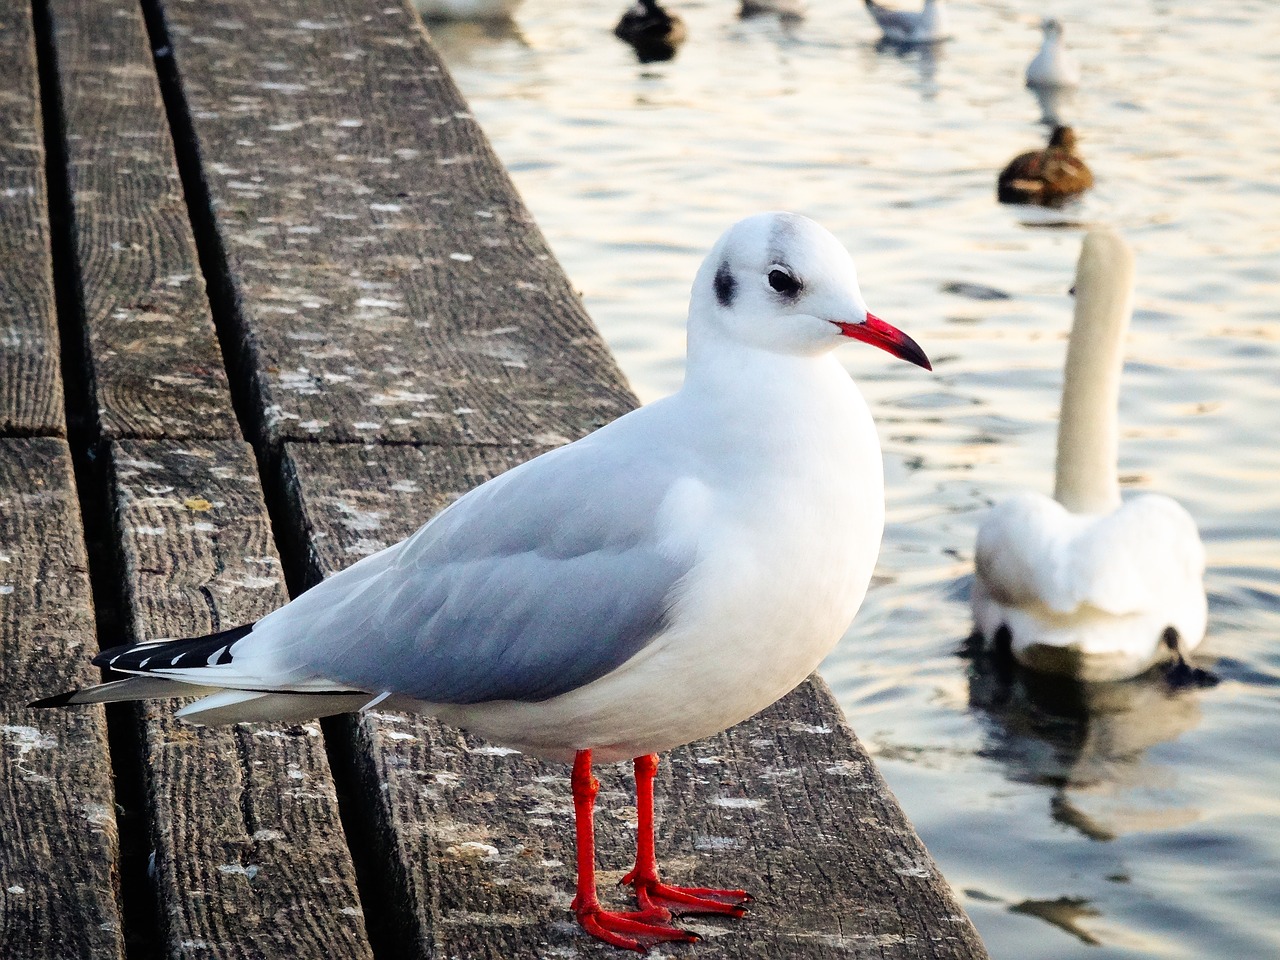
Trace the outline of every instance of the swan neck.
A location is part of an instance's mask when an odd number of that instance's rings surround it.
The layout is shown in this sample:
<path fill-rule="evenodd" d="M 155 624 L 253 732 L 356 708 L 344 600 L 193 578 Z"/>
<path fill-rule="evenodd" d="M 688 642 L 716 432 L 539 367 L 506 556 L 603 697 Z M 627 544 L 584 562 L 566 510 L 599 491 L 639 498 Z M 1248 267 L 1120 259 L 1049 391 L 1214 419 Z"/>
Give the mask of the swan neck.
<path fill-rule="evenodd" d="M 1078 282 L 1076 310 L 1068 347 L 1058 436 L 1055 499 L 1073 513 L 1104 513 L 1120 505 L 1118 474 L 1118 402 L 1125 341 L 1131 309 L 1131 283 L 1088 285 Z"/>

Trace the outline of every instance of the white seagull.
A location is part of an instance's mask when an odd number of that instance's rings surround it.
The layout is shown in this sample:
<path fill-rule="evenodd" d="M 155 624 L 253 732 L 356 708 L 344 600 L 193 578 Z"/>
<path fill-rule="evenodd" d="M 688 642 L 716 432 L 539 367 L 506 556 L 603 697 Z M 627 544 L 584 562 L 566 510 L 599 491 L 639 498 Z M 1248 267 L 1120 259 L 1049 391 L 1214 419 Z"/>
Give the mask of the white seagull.
<path fill-rule="evenodd" d="M 919 11 L 901 11 L 890 9 L 873 0 L 865 0 L 866 7 L 882 32 L 884 41 L 894 44 L 908 45 L 933 43 L 949 39 L 950 34 L 943 0 L 924 0 L 924 7 Z"/>
<path fill-rule="evenodd" d="M 1059 429 L 1054 499 L 1033 492 L 1019 495 L 994 507 L 978 528 L 972 606 L 978 632 L 990 642 L 1008 642 L 1014 657 L 1029 668 L 1091 681 L 1120 679 L 1141 673 L 1162 657 L 1186 655 L 1201 642 L 1206 628 L 1207 604 L 1203 580 L 1205 557 L 1195 522 L 1181 505 L 1160 494 L 1143 494 L 1121 502 L 1117 476 L 1118 436 L 1117 410 L 1124 341 L 1130 319 L 1134 272 L 1132 251 L 1121 237 L 1107 229 L 1087 234 L 1077 268 L 1075 315 L 1068 347 Z"/>
<path fill-rule="evenodd" d="M 1042 21 L 1043 39 L 1042 46 L 1027 68 L 1025 76 L 1027 86 L 1033 88 L 1061 89 L 1078 87 L 1080 82 L 1080 71 L 1074 57 L 1066 48 L 1063 38 L 1064 27 L 1056 18 L 1046 18 Z"/>
<path fill-rule="evenodd" d="M 687 378 L 680 392 L 636 410 L 576 442 L 549 452 L 471 490 L 406 540 L 351 566 L 257 622 L 206 638 L 157 641 L 106 650 L 93 662 L 136 676 L 39 701 L 46 706 L 203 693 L 177 714 L 199 723 L 299 720 L 371 706 L 425 713 L 530 754 L 571 762 L 578 841 L 577 918 L 586 931 L 616 946 L 642 950 L 660 941 L 694 939 L 670 923 L 672 913 L 711 912 L 740 916 L 749 897 L 742 891 L 674 887 L 661 883 L 653 850 L 652 787 L 658 752 L 720 732 L 781 698 L 813 671 L 845 631 L 863 599 L 879 549 L 884 517 L 882 458 L 869 408 L 832 351 L 852 338 L 930 368 L 915 341 L 867 311 L 849 254 L 827 230 L 798 215 L 769 212 L 740 221 L 720 238 L 695 277 L 689 313 Z M 627 914 L 603 910 L 596 896 L 591 820 L 596 789 L 591 762 L 634 760 L 640 824 L 635 869 L 627 876 L 642 909 Z"/>

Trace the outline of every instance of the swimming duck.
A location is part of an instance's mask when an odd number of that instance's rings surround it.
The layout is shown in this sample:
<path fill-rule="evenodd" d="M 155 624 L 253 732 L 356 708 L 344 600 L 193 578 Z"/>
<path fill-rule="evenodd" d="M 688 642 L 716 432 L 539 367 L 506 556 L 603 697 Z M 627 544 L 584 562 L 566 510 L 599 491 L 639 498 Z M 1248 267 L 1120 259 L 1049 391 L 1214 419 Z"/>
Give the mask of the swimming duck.
<path fill-rule="evenodd" d="M 1042 46 L 1027 68 L 1025 76 L 1027 86 L 1034 88 L 1073 88 L 1078 86 L 1080 81 L 1080 71 L 1075 59 L 1066 48 L 1063 38 L 1063 26 L 1056 18 L 1045 18 L 1041 24 L 1043 35 Z"/>
<path fill-rule="evenodd" d="M 686 37 L 686 26 L 679 16 L 669 13 L 654 0 L 638 0 L 623 15 L 615 27 L 614 34 L 634 47 L 641 62 L 652 62 L 672 59 L 677 47 Z"/>
<path fill-rule="evenodd" d="M 1122 238 L 1111 230 L 1096 230 L 1086 236 L 1077 269 L 1075 315 L 1068 346 L 1058 437 L 1054 498 L 1028 491 L 995 506 L 981 523 L 977 536 L 972 607 L 978 633 L 990 643 L 1007 647 L 1026 668 L 1088 681 L 1121 679 L 1139 674 L 1161 659 L 1170 658 L 1185 672 L 1185 656 L 1199 645 L 1206 631 L 1205 554 L 1194 520 L 1177 502 L 1161 494 L 1145 493 L 1122 502 L 1117 478 L 1119 386 L 1133 294 L 1133 254 Z"/>
<path fill-rule="evenodd" d="M 998 176 L 998 201 L 1004 203 L 1038 203 L 1050 205 L 1067 199 L 1083 192 L 1093 186 L 1093 176 L 1086 164 L 1075 152 L 1076 137 L 1072 128 L 1067 126 L 1056 126 L 1046 148 L 1021 154 L 1011 161 Z"/>
<path fill-rule="evenodd" d="M 902 11 L 890 9 L 873 0 L 865 0 L 867 9 L 882 31 L 884 41 L 893 44 L 908 45 L 933 43 L 948 39 L 949 33 L 943 0 L 925 0 L 921 11 Z"/>

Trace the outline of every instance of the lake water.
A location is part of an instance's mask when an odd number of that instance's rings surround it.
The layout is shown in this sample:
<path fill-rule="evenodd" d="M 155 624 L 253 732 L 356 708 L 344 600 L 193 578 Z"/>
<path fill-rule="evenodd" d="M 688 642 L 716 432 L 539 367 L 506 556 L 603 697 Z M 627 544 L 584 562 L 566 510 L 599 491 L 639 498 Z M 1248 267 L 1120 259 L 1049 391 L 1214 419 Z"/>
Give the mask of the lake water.
<path fill-rule="evenodd" d="M 1082 90 L 1070 110 L 1098 184 L 1085 200 L 1054 213 L 995 204 L 994 175 L 1010 157 L 1042 140 L 1038 108 L 1020 78 L 1039 41 L 1037 5 L 969 0 L 950 4 L 956 39 L 934 54 L 881 52 L 861 3 L 813 1 L 806 21 L 737 20 L 735 0 L 679 3 L 690 37 L 674 61 L 642 67 L 610 31 L 625 2 L 526 0 L 509 27 L 433 26 L 436 43 L 641 398 L 653 399 L 680 385 L 687 290 L 702 255 L 727 224 L 758 209 L 792 209 L 820 220 L 852 249 L 871 309 L 916 337 L 934 359 L 934 375 L 857 346 L 841 352 L 876 414 L 886 457 L 888 521 L 878 576 L 857 621 L 822 670 L 997 959 L 1280 957 L 1280 247 L 1280 11 L 1272 0 L 1226 4 L 1061 0 L 1053 6 L 1085 71 Z M 1158 490 L 1178 498 L 1198 520 L 1209 556 L 1210 633 L 1198 661 L 1223 678 L 1216 688 L 1170 693 L 1154 678 L 1072 694 L 1032 689 L 965 653 L 973 539 L 983 508 L 1020 488 L 1050 491 L 1062 362 L 1082 226 L 1114 224 L 1136 248 L 1139 286 L 1123 384 L 1121 470 L 1127 490 Z"/>

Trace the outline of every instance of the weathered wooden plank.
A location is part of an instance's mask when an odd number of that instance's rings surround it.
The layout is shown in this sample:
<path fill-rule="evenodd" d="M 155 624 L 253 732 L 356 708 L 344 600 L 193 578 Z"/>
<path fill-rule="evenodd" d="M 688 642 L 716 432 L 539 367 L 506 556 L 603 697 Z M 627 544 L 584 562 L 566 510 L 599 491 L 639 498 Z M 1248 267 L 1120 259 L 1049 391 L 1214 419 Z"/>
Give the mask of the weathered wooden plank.
<path fill-rule="evenodd" d="M 538 443 L 579 435 L 623 412 L 632 402 L 613 361 L 411 11 L 402 2 L 381 0 L 218 0 L 164 5 L 164 11 L 222 246 L 225 250 L 269 439 L 382 440 L 421 442 Z"/>
<path fill-rule="evenodd" d="M 161 94 L 140 7 L 135 0 L 48 0 L 60 87 L 73 225 L 73 246 L 89 344 L 91 388 L 104 437 L 239 438 L 239 431 L 210 311 Z"/>
<path fill-rule="evenodd" d="M 32 711 L 24 706 L 30 700 L 98 680 L 88 660 L 95 649 L 95 625 L 79 509 L 66 444 L 59 439 L 0 439 L 0 757 L 0 951 L 7 960 L 123 957 L 123 940 L 113 885 L 118 846 L 104 716 L 101 707 L 70 711 Z"/>
<path fill-rule="evenodd" d="M 149 703 L 139 710 L 155 858 L 155 878 L 169 958 L 371 958 L 356 890 L 354 870 L 338 815 L 336 794 L 318 724 L 198 729 L 172 718 L 172 703 Z M 245 443 L 229 442 L 124 441 L 112 444 L 113 487 L 132 640 L 204 634 L 256 619 L 287 600 L 252 455 Z"/>
<path fill-rule="evenodd" d="M 4 264 L 0 276 L 0 436 L 31 435 L 64 436 L 63 396 L 59 368 L 59 344 L 51 267 L 49 223 L 40 102 L 31 4 L 17 1 L 0 5 L 0 264 Z"/>
<path fill-rule="evenodd" d="M 696 949 L 698 958 L 828 957 L 834 954 L 888 958 L 985 958 L 979 938 L 820 680 L 813 680 L 762 714 L 724 734 L 674 752 L 664 760 L 659 799 L 661 862 L 673 883 L 746 887 L 759 897 L 743 922 L 695 920 L 688 925 L 707 937 Z M 374 811 L 379 840 L 409 895 L 417 956 L 514 957 L 557 955 L 614 956 L 612 949 L 584 937 L 571 921 L 573 838 L 567 768 L 513 755 L 424 719 L 374 712 L 349 721 L 364 802 Z M 453 497 L 526 455 L 523 451 L 476 447 L 397 448 L 291 444 L 285 447 L 285 469 L 315 580 L 405 536 Z M 598 828 L 604 881 L 617 880 L 630 865 L 634 803 L 628 770 L 605 771 Z"/>

